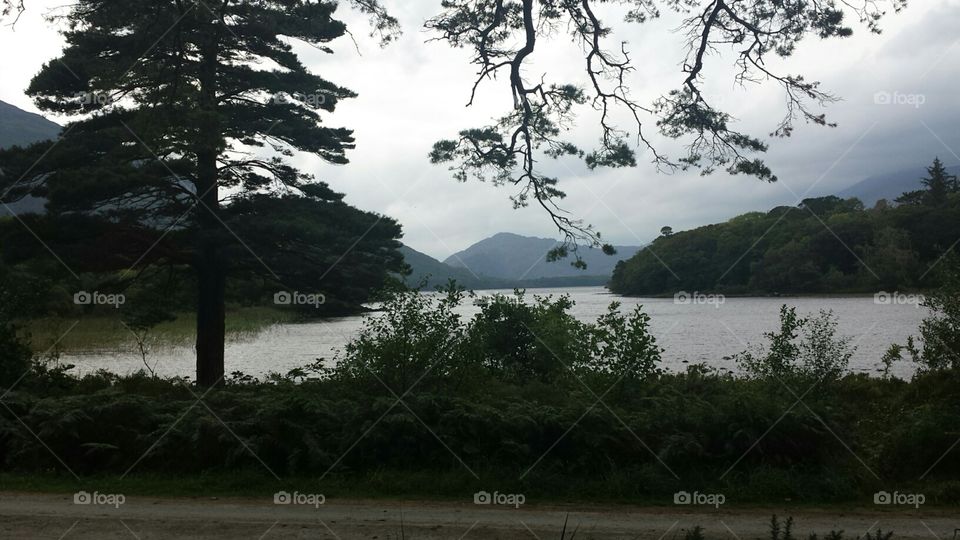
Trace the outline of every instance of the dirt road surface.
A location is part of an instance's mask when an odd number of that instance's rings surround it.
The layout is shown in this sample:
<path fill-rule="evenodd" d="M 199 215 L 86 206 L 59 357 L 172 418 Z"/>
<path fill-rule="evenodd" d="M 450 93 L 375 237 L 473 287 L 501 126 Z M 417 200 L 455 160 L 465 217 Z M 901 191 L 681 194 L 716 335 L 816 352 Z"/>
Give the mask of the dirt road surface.
<path fill-rule="evenodd" d="M 707 540 L 759 540 L 767 538 L 770 515 L 794 516 L 796 537 L 803 540 L 814 531 L 822 537 L 832 530 L 844 530 L 848 540 L 881 530 L 895 532 L 894 539 L 960 540 L 960 510 L 894 507 L 875 509 L 832 511 L 828 509 L 793 508 L 681 507 L 651 507 L 560 505 L 525 505 L 519 508 L 455 503 L 327 500 L 318 507 L 300 504 L 278 505 L 273 500 L 127 497 L 119 507 L 103 504 L 75 505 L 73 495 L 50 495 L 0 493 L 0 539 L 110 540 L 225 539 L 311 539 L 428 540 L 559 539 L 565 518 L 568 522 L 567 539 L 575 528 L 577 540 L 637 539 L 678 540 L 696 524 L 704 527 Z"/>

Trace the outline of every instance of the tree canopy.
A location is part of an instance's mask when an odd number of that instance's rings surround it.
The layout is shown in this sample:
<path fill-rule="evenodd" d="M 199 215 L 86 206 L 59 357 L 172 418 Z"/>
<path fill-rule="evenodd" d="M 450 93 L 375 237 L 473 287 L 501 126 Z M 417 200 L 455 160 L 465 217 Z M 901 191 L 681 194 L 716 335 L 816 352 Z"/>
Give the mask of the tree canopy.
<path fill-rule="evenodd" d="M 867 210 L 858 199 L 841 199 L 834 196 L 806 199 L 797 207 L 778 207 L 766 213 L 754 212 L 736 217 L 726 222 L 661 236 L 632 258 L 618 264 L 610 284 L 612 292 L 631 295 L 672 294 L 678 291 L 713 291 L 734 294 L 805 293 L 846 293 L 930 289 L 938 285 L 939 273 L 932 271 L 960 237 L 960 192 L 952 191 L 942 202 L 930 195 L 939 189 L 936 182 L 929 182 L 918 198 L 928 204 L 879 205 Z M 930 171 L 942 170 L 938 159 Z"/>
<path fill-rule="evenodd" d="M 478 72 L 468 102 L 473 104 L 479 85 L 493 81 L 509 88 L 514 107 L 488 125 L 461 131 L 456 138 L 436 142 L 430 157 L 435 163 L 450 163 L 455 178 L 462 181 L 472 178 L 515 186 L 514 205 L 525 206 L 532 200 L 544 208 L 574 250 L 578 240 L 601 246 L 601 236 L 590 226 L 564 212 L 558 203 L 566 194 L 558 187 L 559 179 L 543 172 L 541 161 L 570 155 L 582 159 L 588 168 L 636 166 L 638 148 L 644 150 L 658 169 L 669 171 L 694 167 L 709 172 L 721 167 L 731 174 L 747 174 L 775 182 L 776 174 L 756 155 L 768 149 L 766 141 L 737 129 L 733 117 L 707 98 L 702 90 L 705 68 L 711 56 L 730 50 L 735 58 L 737 84 L 770 82 L 782 88 L 786 102 L 786 114 L 773 129 L 773 136 L 789 137 L 797 120 L 832 126 L 818 107 L 835 98 L 801 74 L 776 73 L 768 66 L 769 57 L 789 57 L 805 37 L 843 38 L 854 32 L 846 21 L 851 15 L 876 33 L 886 9 L 901 10 L 907 0 L 877 0 L 858 2 L 823 0 L 615 0 L 449 0 L 442 3 L 442 12 L 427 22 L 427 28 L 454 47 L 469 49 Z M 668 10 L 682 13 L 685 47 L 678 87 L 649 104 L 631 98 L 629 75 L 637 66 L 626 42 L 614 42 L 613 30 L 596 13 L 603 3 L 624 6 L 626 22 L 642 24 Z M 558 81 L 529 69 L 536 52 L 565 37 L 583 49 L 583 81 Z M 600 140 L 594 150 L 582 149 L 567 138 L 580 106 L 589 106 L 600 113 Z M 675 157 L 661 151 L 650 133 L 658 131 L 663 137 L 684 141 L 687 151 Z M 618 114 L 630 119 L 633 125 L 626 127 L 616 124 Z M 638 51 L 642 58 L 650 57 L 655 51 Z M 562 247 L 552 255 L 564 255 Z"/>
<path fill-rule="evenodd" d="M 57 141 L 0 152 L 4 203 L 31 195 L 46 199 L 46 215 L 18 220 L 78 278 L 77 272 L 119 273 L 119 287 L 156 265 L 186 265 L 196 278 L 198 381 L 213 385 L 223 377 L 224 302 L 227 275 L 257 274 L 276 290 L 304 290 L 361 301 L 392 271 L 400 271 L 399 226 L 388 218 L 349 210 L 340 196 L 292 162 L 297 153 L 313 154 L 334 165 L 344 165 L 355 142 L 350 129 L 327 125 L 325 115 L 356 94 L 308 70 L 300 61 L 290 41 L 297 41 L 331 53 L 327 44 L 347 33 L 334 2 L 225 0 L 199 2 L 79 0 L 64 17 L 66 46 L 61 56 L 45 64 L 26 90 L 41 109 L 75 117 Z M 388 41 L 395 23 L 375 1 L 355 0 L 354 5 L 374 18 L 374 30 Z M 350 281 L 335 268 L 354 263 Z"/>

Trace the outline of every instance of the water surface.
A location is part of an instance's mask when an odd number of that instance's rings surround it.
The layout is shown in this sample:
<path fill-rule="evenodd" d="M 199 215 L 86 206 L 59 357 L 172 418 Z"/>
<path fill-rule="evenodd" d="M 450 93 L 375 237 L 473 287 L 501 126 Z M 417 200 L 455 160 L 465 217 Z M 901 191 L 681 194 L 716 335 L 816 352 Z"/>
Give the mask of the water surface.
<path fill-rule="evenodd" d="M 728 357 L 744 350 L 750 344 L 762 344 L 763 333 L 777 329 L 779 308 L 783 304 L 796 306 L 800 314 L 814 314 L 821 310 L 831 310 L 838 316 L 840 333 L 849 336 L 857 349 L 850 366 L 853 371 L 875 373 L 880 366 L 880 359 L 891 343 L 904 343 L 909 335 L 916 333 L 925 310 L 910 304 L 877 304 L 873 297 L 725 298 L 723 303 L 678 303 L 672 298 L 629 298 L 613 295 L 601 287 L 530 290 L 527 296 L 568 294 L 576 303 L 571 313 L 582 321 L 594 321 L 614 300 L 622 303 L 621 310 L 631 310 L 639 303 L 651 317 L 651 330 L 664 349 L 664 367 L 679 371 L 692 363 L 704 363 L 722 369 L 735 369 L 735 363 Z M 226 347 L 226 372 L 240 371 L 250 375 L 261 376 L 271 372 L 285 373 L 291 369 L 308 365 L 321 358 L 330 364 L 336 351 L 342 348 L 360 329 L 364 318 L 378 315 L 374 314 L 331 319 L 320 322 L 274 325 L 255 335 L 229 341 Z M 131 347 L 129 351 L 88 351 L 63 355 L 63 361 L 76 365 L 81 374 L 101 369 L 124 374 L 143 368 L 142 357 Z M 152 352 L 147 358 L 159 375 L 193 377 L 195 366 L 193 346 L 170 346 Z M 908 377 L 913 371 L 912 366 L 905 362 L 894 366 L 893 373 Z M 479 311 L 475 305 L 463 305 L 459 310 L 466 318 Z M 479 295 L 511 291 L 478 291 Z"/>

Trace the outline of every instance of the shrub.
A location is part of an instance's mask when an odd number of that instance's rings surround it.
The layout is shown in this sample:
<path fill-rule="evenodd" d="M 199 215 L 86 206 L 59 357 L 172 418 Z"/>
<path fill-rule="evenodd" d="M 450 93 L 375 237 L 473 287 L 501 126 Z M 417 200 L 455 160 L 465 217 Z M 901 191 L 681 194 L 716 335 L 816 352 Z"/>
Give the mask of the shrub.
<path fill-rule="evenodd" d="M 830 311 L 820 311 L 817 316 L 804 318 L 797 315 L 796 308 L 783 305 L 780 311 L 780 331 L 766 333 L 765 337 L 770 341 L 768 346 L 742 352 L 735 357 L 738 364 L 748 377 L 787 379 L 799 377 L 830 381 L 838 379 L 844 374 L 855 351 L 848 337 L 838 336 L 836 316 Z"/>

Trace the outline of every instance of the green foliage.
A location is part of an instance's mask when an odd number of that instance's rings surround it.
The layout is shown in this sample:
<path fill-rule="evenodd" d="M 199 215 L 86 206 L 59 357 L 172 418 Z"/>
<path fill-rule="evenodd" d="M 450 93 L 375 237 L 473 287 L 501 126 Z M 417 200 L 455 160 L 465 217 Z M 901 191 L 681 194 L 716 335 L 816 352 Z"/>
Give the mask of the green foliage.
<path fill-rule="evenodd" d="M 453 284 L 434 295 L 422 294 L 418 291 L 398 291 L 385 304 L 380 316 L 367 318 L 359 334 L 348 343 L 333 372 L 334 379 L 360 383 L 373 390 L 384 385 L 399 395 L 416 383 L 428 388 L 433 381 L 454 377 L 463 365 L 455 362 L 461 355 L 466 332 L 456 309 L 467 295 Z"/>
<path fill-rule="evenodd" d="M 587 375 L 610 377 L 612 381 L 637 381 L 660 375 L 661 351 L 649 329 L 650 318 L 639 306 L 627 316 L 619 312 L 619 304 L 613 303 L 595 324 L 582 323 L 569 313 L 574 304 L 566 295 L 556 298 L 536 296 L 529 303 L 523 290 L 518 290 L 511 296 L 499 294 L 474 301 L 480 312 L 464 322 L 458 310 L 465 298 L 474 298 L 452 285 L 434 295 L 423 295 L 416 291 L 400 291 L 384 304 L 382 316 L 368 318 L 358 337 L 348 344 L 332 373 L 337 380 L 380 382 L 399 394 L 414 384 L 428 388 L 438 385 L 459 385 L 467 377 L 488 377 L 509 384 L 553 383 Z"/>
<path fill-rule="evenodd" d="M 805 318 L 798 316 L 795 308 L 782 305 L 780 312 L 780 326 L 779 331 L 764 333 L 769 342 L 767 349 L 748 350 L 736 356 L 737 363 L 748 376 L 785 380 L 799 377 L 822 381 L 835 381 L 844 375 L 855 350 L 850 345 L 850 338 L 837 336 L 837 320 L 831 311 L 821 311 L 818 316 Z"/>
<path fill-rule="evenodd" d="M 919 193 L 924 196 L 937 197 L 937 203 L 925 205 L 904 202 L 893 208 L 882 205 L 867 210 L 857 199 L 844 200 L 834 197 L 806 199 L 796 207 L 778 207 L 765 214 L 756 212 L 741 215 L 726 222 L 659 236 L 651 245 L 617 267 L 610 282 L 610 289 L 618 294 L 641 295 L 672 294 L 679 290 L 725 292 L 735 294 L 802 293 L 845 293 L 929 289 L 938 285 L 937 277 L 926 272 L 960 237 L 960 197 L 932 195 L 931 187 Z M 938 183 L 952 186 L 956 183 L 946 179 Z"/>
<path fill-rule="evenodd" d="M 641 380 L 660 375 L 662 371 L 660 366 L 663 349 L 659 347 L 650 331 L 650 316 L 644 312 L 642 306 L 638 306 L 626 317 L 620 312 L 620 302 L 613 302 L 608 307 L 608 311 L 599 317 L 595 326 L 591 327 L 591 336 L 595 359 L 591 366 L 595 369 L 631 381 Z"/>
<path fill-rule="evenodd" d="M 179 2 L 80 0 L 59 15 L 65 46 L 61 54 L 43 66 L 26 91 L 40 109 L 74 117 L 59 139 L 0 151 L 0 185 L 5 203 L 31 196 L 44 199 L 47 212 L 3 225 L 4 261 L 22 265 L 55 253 L 69 273 L 95 276 L 120 292 L 139 278 L 163 267 L 192 272 L 196 292 L 198 376 L 207 385 L 218 383 L 223 369 L 223 318 L 228 276 L 246 287 L 258 284 L 261 297 L 281 291 L 330 296 L 332 312 L 356 308 L 393 273 L 403 269 L 399 248 L 400 225 L 392 219 L 352 209 L 324 183 L 293 165 L 297 153 L 311 154 L 330 164 L 345 164 L 355 141 L 350 129 L 328 125 L 323 118 L 354 93 L 311 72 L 300 60 L 291 40 L 329 52 L 328 44 L 346 34 L 346 25 L 336 18 L 336 2 L 275 2 L 210 0 L 200 7 Z M 374 32 L 389 41 L 397 25 L 376 0 L 355 0 L 350 3 L 374 19 Z"/>
<path fill-rule="evenodd" d="M 942 285 L 925 297 L 923 304 L 931 312 L 920 324 L 920 343 L 911 335 L 905 345 L 893 344 L 885 356 L 883 362 L 888 363 L 903 359 L 903 353 L 907 352 L 911 359 L 924 370 L 935 371 L 951 369 L 956 370 L 960 369 L 960 256 L 951 253 L 941 261 L 938 271 Z"/>

